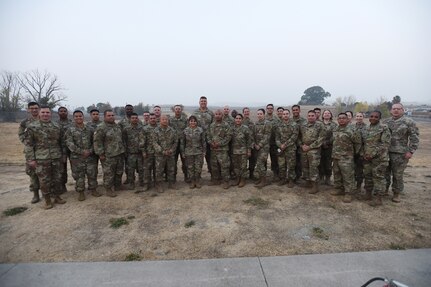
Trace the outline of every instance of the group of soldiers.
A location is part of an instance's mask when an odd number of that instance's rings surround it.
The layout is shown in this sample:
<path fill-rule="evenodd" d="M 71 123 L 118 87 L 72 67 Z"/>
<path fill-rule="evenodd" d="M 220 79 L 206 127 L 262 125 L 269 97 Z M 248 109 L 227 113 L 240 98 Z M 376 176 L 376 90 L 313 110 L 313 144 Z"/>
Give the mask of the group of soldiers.
<path fill-rule="evenodd" d="M 368 125 L 364 124 L 364 113 L 356 113 L 354 124 L 352 111 L 338 114 L 335 124 L 331 111 L 318 109 L 308 111 L 306 118 L 301 117 L 300 105 L 294 105 L 290 109 L 279 107 L 275 110 L 272 104 L 257 110 L 257 121 L 250 120 L 250 109 L 246 107 L 241 112 L 231 111 L 228 106 L 214 111 L 209 110 L 206 96 L 199 99 L 199 108 L 189 117 L 184 113 L 182 105 L 175 105 L 171 116 L 162 114 L 160 106 L 155 106 L 151 112 L 145 112 L 141 122 L 132 105 L 125 105 L 125 116 L 116 124 L 114 111 L 106 110 L 103 114 L 103 122 L 99 118 L 99 111 L 95 109 L 90 111 L 91 120 L 85 123 L 83 111 L 73 111 L 73 121 L 68 118 L 68 111 L 64 106 L 58 109 L 59 121 L 51 121 L 51 109 L 34 102 L 28 104 L 29 118 L 20 123 L 19 138 L 25 144 L 26 171 L 30 178 L 30 189 L 34 194 L 32 203 L 39 202 L 39 188 L 45 200 L 45 209 L 53 208 L 54 203 L 63 204 L 62 193 L 66 192 L 67 172 L 67 159 L 69 159 L 79 201 L 85 200 L 85 178 L 90 192 L 95 197 L 101 196 L 97 189 L 98 162 L 103 166 L 103 185 L 107 196 L 116 197 L 116 191 L 126 188 L 139 193 L 154 187 L 157 192 L 164 192 L 164 182 L 171 189 L 176 189 L 178 157 L 181 161 L 184 178 L 191 189 L 202 187 L 201 173 L 205 157 L 211 178 L 209 185 L 221 185 L 225 190 L 234 185 L 244 187 L 248 179 L 256 180 L 255 186 L 260 189 L 274 182 L 292 189 L 297 183 L 306 186 L 311 194 L 319 193 L 319 183 L 331 185 L 330 179 L 333 174 L 334 189 L 330 194 L 343 196 L 343 202 L 351 202 L 354 197 L 359 195 L 364 180 L 365 194 L 360 195 L 373 206 L 382 205 L 382 198 L 388 191 L 391 184 L 393 193 L 392 201 L 400 202 L 399 194 L 404 190 L 403 174 L 409 160 L 418 147 L 419 133 L 414 120 L 404 116 L 404 107 L 400 104 L 393 104 L 390 117 L 383 124 L 380 111 L 371 112 Z M 267 176 L 268 156 L 271 164 L 272 178 Z M 126 174 L 126 182 L 121 182 L 124 170 Z M 136 173 L 139 180 L 136 188 Z"/>

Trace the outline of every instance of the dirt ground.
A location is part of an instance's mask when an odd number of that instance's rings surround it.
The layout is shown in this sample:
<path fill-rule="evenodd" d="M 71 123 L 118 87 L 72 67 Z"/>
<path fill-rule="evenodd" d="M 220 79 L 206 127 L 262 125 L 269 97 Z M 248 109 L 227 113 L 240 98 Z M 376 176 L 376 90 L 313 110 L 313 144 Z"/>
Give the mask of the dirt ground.
<path fill-rule="evenodd" d="M 303 187 L 290 188 L 271 185 L 261 190 L 256 189 L 250 182 L 243 188 L 232 187 L 228 190 L 206 186 L 200 189 L 190 190 L 184 182 L 179 182 L 176 190 L 169 190 L 162 194 L 156 194 L 152 191 L 136 194 L 131 191 L 122 191 L 117 198 L 87 196 L 85 201 L 79 202 L 69 173 L 68 191 L 64 197 L 68 203 L 56 206 L 50 210 L 44 210 L 42 202 L 35 204 L 30 203 L 32 195 L 28 190 L 28 178 L 24 171 L 22 147 L 16 135 L 18 124 L 0 123 L 0 133 L 3 137 L 0 149 L 0 262 L 119 261 L 125 260 L 128 255 L 143 260 L 185 259 L 305 254 L 431 247 L 431 196 L 430 191 L 431 123 L 419 123 L 421 138 L 420 148 L 410 162 L 405 174 L 406 192 L 399 204 L 392 203 L 389 198 L 385 198 L 383 207 L 373 208 L 360 201 L 344 204 L 339 197 L 330 196 L 331 187 L 322 187 L 322 192 L 310 196 Z M 110 228 L 110 219 L 125 217 L 129 223 L 116 229 Z M 3 211 L 14 207 L 28 207 L 25 212 L 13 216 L 4 216 Z M 204 183 L 208 182 L 209 174 L 204 172 Z"/>

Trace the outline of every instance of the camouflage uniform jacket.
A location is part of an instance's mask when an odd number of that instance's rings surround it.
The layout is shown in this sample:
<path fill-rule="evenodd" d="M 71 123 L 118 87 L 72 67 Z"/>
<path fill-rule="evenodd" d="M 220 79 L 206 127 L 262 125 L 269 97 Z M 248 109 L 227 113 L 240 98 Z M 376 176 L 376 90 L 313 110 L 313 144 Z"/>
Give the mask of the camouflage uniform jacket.
<path fill-rule="evenodd" d="M 94 122 L 95 121 L 90 121 L 86 123 L 86 126 L 91 128 L 94 132 L 95 131 L 98 125 L 102 123 L 102 121 L 98 120 L 100 121 Z"/>
<path fill-rule="evenodd" d="M 120 125 L 121 130 L 122 130 L 126 127 L 130 125 L 130 118 L 129 118 L 126 116 L 124 116 L 118 123 L 119 127 Z"/>
<path fill-rule="evenodd" d="M 385 125 L 379 123 L 375 125 L 369 125 L 366 131 L 366 136 L 364 144 L 364 155 L 369 155 L 373 158 L 378 158 L 379 156 L 382 160 L 387 161 L 389 160 L 388 151 L 391 140 L 391 136 L 389 128 Z"/>
<path fill-rule="evenodd" d="M 64 136 L 66 131 L 71 125 L 72 127 L 73 123 L 71 119 L 61 120 L 59 119 L 57 122 L 59 126 L 63 129 L 63 134 Z"/>
<path fill-rule="evenodd" d="M 93 135 L 94 131 L 92 128 L 85 125 L 81 128 L 73 124 L 67 130 L 65 136 L 65 142 L 68 148 L 71 152 L 71 158 L 81 158 L 83 154 L 84 150 L 88 150 L 94 153 L 93 142 Z"/>
<path fill-rule="evenodd" d="M 359 155 L 363 156 L 363 152 L 364 144 L 367 132 L 367 125 L 364 123 L 357 123 L 354 125 L 354 129 L 359 132 L 359 133 L 361 137 L 361 147 L 358 153 Z"/>
<path fill-rule="evenodd" d="M 333 138 L 333 133 L 335 129 L 336 129 L 338 125 L 335 122 L 331 121 L 328 123 L 326 123 L 322 121 L 322 122 L 324 126 L 324 139 L 322 144 L 322 148 L 332 148 Z"/>
<path fill-rule="evenodd" d="M 31 117 L 30 118 L 24 119 L 24 120 L 20 122 L 20 124 L 18 132 L 19 140 L 23 143 L 24 143 L 25 137 L 25 133 L 28 126 L 30 124 L 33 122 L 37 121 L 39 119 L 35 119 Z"/>
<path fill-rule="evenodd" d="M 188 127 L 184 129 L 181 139 L 180 137 L 180 152 L 186 156 L 198 155 L 206 154 L 206 148 L 205 135 L 203 129 L 199 127 L 194 128 Z"/>
<path fill-rule="evenodd" d="M 325 133 L 325 130 L 322 122 L 318 121 L 317 121 L 312 124 L 307 122 L 305 125 L 300 126 L 300 129 L 301 137 L 299 140 L 299 144 L 302 145 L 304 144 L 309 146 L 311 150 L 312 149 L 316 149 L 320 148 L 323 142 L 324 137 Z"/>
<path fill-rule="evenodd" d="M 140 148 L 144 156 L 149 155 L 154 155 L 155 151 L 152 142 L 152 134 L 157 126 L 157 125 L 151 126 L 153 125 L 148 124 L 144 125 L 140 136 Z"/>
<path fill-rule="evenodd" d="M 66 154 L 66 147 L 64 141 L 64 136 L 63 131 L 59 125 L 55 122 L 50 121 L 45 123 L 39 120 L 33 122 L 29 124 L 25 132 L 25 157 L 27 161 L 36 160 L 45 160 L 58 159 Z"/>
<path fill-rule="evenodd" d="M 175 115 L 169 118 L 169 125 L 177 131 L 178 139 L 180 139 L 182 135 L 182 133 L 187 126 L 187 115 L 184 113 L 183 112 L 179 118 L 178 119 Z"/>
<path fill-rule="evenodd" d="M 123 140 L 127 154 L 136 154 L 141 153 L 140 145 L 141 135 L 143 130 L 143 126 L 139 124 L 134 125 L 130 124 L 129 124 L 122 130 Z"/>
<path fill-rule="evenodd" d="M 292 120 L 296 122 L 299 128 L 298 140 L 297 145 L 298 146 L 300 145 L 301 131 L 301 127 L 302 125 L 306 125 L 307 124 L 307 120 L 306 119 L 302 117 L 297 117 L 299 118 L 292 117 Z"/>
<path fill-rule="evenodd" d="M 276 129 L 277 125 L 281 122 L 278 116 L 277 116 L 273 114 L 271 117 L 267 115 L 265 117 L 266 120 L 270 123 L 271 127 L 271 135 L 269 141 L 270 145 L 275 145 L 275 139 Z"/>
<path fill-rule="evenodd" d="M 409 152 L 413 154 L 418 148 L 419 144 L 419 131 L 417 127 L 415 122 L 411 119 L 403 115 L 397 119 L 391 118 L 385 121 L 391 133 L 391 143 L 389 147 L 389 152 L 405 154 L 405 153 Z"/>
<path fill-rule="evenodd" d="M 290 149 L 295 150 L 297 149 L 297 143 L 299 132 L 299 126 L 292 120 L 287 121 L 289 122 L 283 122 L 285 121 L 280 122 L 276 127 L 276 144 L 279 149 L 284 143 L 286 145 L 286 149 Z"/>
<path fill-rule="evenodd" d="M 235 125 L 234 124 L 234 118 L 230 115 L 223 115 L 223 117 L 222 121 L 223 121 L 230 125 L 231 126 Z"/>
<path fill-rule="evenodd" d="M 207 141 L 210 145 L 213 143 L 217 143 L 219 147 L 215 148 L 211 147 L 211 150 L 224 151 L 228 151 L 229 149 L 229 144 L 231 140 L 232 136 L 232 128 L 226 123 L 222 121 L 220 122 L 215 122 L 211 123 L 207 132 Z"/>
<path fill-rule="evenodd" d="M 251 130 L 245 125 L 237 126 L 235 125 L 232 129 L 232 143 L 231 141 L 232 154 L 241 154 L 243 155 L 251 152 L 252 144 L 252 137 Z"/>
<path fill-rule="evenodd" d="M 332 159 L 344 159 L 349 158 L 353 159 L 355 151 L 359 151 L 362 143 L 361 136 L 359 132 L 350 125 L 343 126 L 345 127 L 337 126 L 333 133 L 333 139 Z"/>
<path fill-rule="evenodd" d="M 151 136 L 152 143 L 155 153 L 160 156 L 166 151 L 169 150 L 174 154 L 177 147 L 178 142 L 178 138 L 177 133 L 173 128 L 169 126 L 165 127 L 157 126 L 154 130 Z"/>
<path fill-rule="evenodd" d="M 269 149 L 269 140 L 271 135 L 272 127 L 271 123 L 265 120 L 261 120 L 263 121 L 257 121 L 254 126 L 254 142 L 255 144 L 260 146 L 260 148 Z"/>
<path fill-rule="evenodd" d="M 110 123 L 102 122 L 96 129 L 94 135 L 94 150 L 97 155 L 104 155 L 107 157 L 114 157 L 124 153 L 125 149 L 122 138 L 122 133 L 121 129 L 119 125 L 115 123 Z"/>
<path fill-rule="evenodd" d="M 251 135 L 251 145 L 253 148 L 254 144 L 254 137 L 255 139 L 254 130 L 254 125 L 255 125 L 253 121 L 249 118 L 244 118 L 242 122 L 242 124 L 246 126 L 250 129 Z"/>
<path fill-rule="evenodd" d="M 211 110 L 207 109 L 204 111 L 200 111 L 202 110 L 198 109 L 194 111 L 193 115 L 196 116 L 198 123 L 199 126 L 202 127 L 205 132 L 206 132 L 212 122 L 214 117 L 214 113 Z"/>

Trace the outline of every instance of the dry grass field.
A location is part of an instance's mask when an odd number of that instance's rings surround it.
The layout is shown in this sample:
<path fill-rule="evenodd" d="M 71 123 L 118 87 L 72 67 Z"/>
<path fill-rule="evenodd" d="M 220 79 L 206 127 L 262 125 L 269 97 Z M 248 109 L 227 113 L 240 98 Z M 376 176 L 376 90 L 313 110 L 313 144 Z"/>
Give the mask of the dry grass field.
<path fill-rule="evenodd" d="M 43 210 L 43 203 L 29 204 L 32 196 L 28 189 L 28 181 L 23 163 L 23 147 L 16 136 L 18 124 L 0 123 L 2 141 L 0 148 L 0 262 L 120 261 L 125 260 L 180 259 L 283 255 L 431 247 L 431 196 L 429 187 L 431 183 L 431 126 L 428 122 L 419 124 L 421 136 L 420 148 L 409 163 L 405 176 L 406 190 L 401 203 L 396 204 L 385 198 L 383 207 L 373 208 L 360 200 L 345 205 L 339 198 L 330 195 L 331 187 L 323 187 L 320 193 L 310 196 L 303 187 L 288 188 L 271 185 L 258 191 L 250 182 L 243 188 L 232 187 L 228 190 L 206 186 L 200 189 L 190 190 L 184 182 L 179 182 L 176 190 L 169 190 L 162 194 L 155 194 L 152 190 L 137 195 L 130 191 L 122 191 L 117 198 L 87 196 L 85 201 L 79 203 L 70 174 L 65 197 L 67 204 L 57 205 L 52 210 Z M 13 216 L 5 216 L 4 211 L 15 207 L 26 207 L 25 211 Z M 208 182 L 209 174 L 204 172 L 204 183 Z M 111 227 L 113 219 L 117 224 L 116 228 Z"/>

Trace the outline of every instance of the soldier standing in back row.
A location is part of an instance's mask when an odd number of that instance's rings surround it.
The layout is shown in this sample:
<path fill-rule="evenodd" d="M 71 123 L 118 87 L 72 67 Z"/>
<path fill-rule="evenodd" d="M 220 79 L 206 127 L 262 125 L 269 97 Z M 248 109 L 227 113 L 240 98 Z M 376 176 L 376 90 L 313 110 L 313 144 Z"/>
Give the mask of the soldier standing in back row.
<path fill-rule="evenodd" d="M 178 168 L 177 167 L 178 157 L 180 157 L 181 158 L 182 170 L 184 177 L 184 181 L 188 183 L 190 182 L 187 172 L 187 166 L 185 161 L 185 157 L 181 154 L 180 145 L 180 140 L 182 137 L 184 129 L 187 127 L 187 116 L 183 111 L 183 107 L 180 105 L 175 105 L 173 108 L 174 112 L 174 116 L 169 118 L 169 125 L 175 129 L 173 130 L 176 130 L 178 137 L 178 142 L 177 147 L 175 153 L 175 181 L 177 177 L 177 172 Z"/>
<path fill-rule="evenodd" d="M 388 154 L 388 150 L 391 139 L 390 131 L 387 126 L 380 123 L 381 116 L 381 112 L 375 111 L 371 113 L 369 118 L 370 124 L 367 130 L 364 146 L 364 165 L 365 187 L 366 193 L 365 200 L 371 200 L 374 193 L 376 195 L 370 205 L 373 206 L 377 206 L 382 205 L 382 196 L 384 195 L 385 181 L 385 174 L 389 159 Z"/>
<path fill-rule="evenodd" d="M 269 141 L 269 152 L 271 163 L 271 170 L 273 173 L 273 177 L 275 181 L 279 181 L 279 171 L 277 146 L 275 142 L 275 135 L 276 127 L 280 122 L 280 121 L 279 117 L 274 114 L 274 105 L 269 103 L 266 107 L 266 114 L 265 118 L 270 125 L 271 125 L 271 135 Z"/>
<path fill-rule="evenodd" d="M 356 192 L 359 193 L 361 192 L 361 186 L 364 180 L 364 175 L 363 170 L 364 166 L 363 161 L 363 152 L 367 126 L 364 121 L 364 115 L 362 112 L 358 112 L 357 114 L 356 112 L 355 118 L 356 122 L 354 128 L 361 136 L 361 146 L 359 150 L 360 151 L 355 151 L 354 164 L 355 162 L 355 172 L 356 188 Z"/>
<path fill-rule="evenodd" d="M 302 169 L 301 154 L 302 156 L 301 148 L 299 144 L 299 140 L 301 137 L 301 130 L 299 130 L 298 140 L 296 154 L 296 164 L 295 171 L 296 177 L 295 182 L 296 180 L 297 184 L 302 175 Z M 299 127 L 306 124 L 307 120 L 304 118 L 300 116 L 301 111 L 300 110 L 300 106 L 298 105 L 293 105 L 292 108 L 292 120 L 296 122 Z"/>
<path fill-rule="evenodd" d="M 307 181 L 308 188 L 311 184 L 312 189 L 308 193 L 313 194 L 319 192 L 318 184 L 319 178 L 319 172 L 318 167 L 320 163 L 321 153 L 321 146 L 323 142 L 325 130 L 322 122 L 317 120 L 314 110 L 309 110 L 307 116 L 308 122 L 304 125 L 300 126 L 300 133 L 301 137 L 299 140 L 302 153 L 301 157 L 302 161 L 303 178 Z"/>
<path fill-rule="evenodd" d="M 207 104 L 207 99 L 205 96 L 201 96 L 199 102 L 199 108 L 194 111 L 193 114 L 197 119 L 198 121 L 198 126 L 200 126 L 206 134 L 210 124 L 212 123 L 214 117 L 214 113 L 210 110 L 208 109 Z M 211 164 L 210 162 L 211 158 L 210 153 L 211 155 L 211 150 L 209 144 L 207 144 L 206 153 L 205 157 L 207 165 L 208 170 L 211 174 Z"/>
<path fill-rule="evenodd" d="M 251 145 L 252 149 L 251 150 L 251 154 L 248 160 L 249 177 L 252 181 L 257 179 L 254 175 L 254 171 L 256 166 L 257 152 L 254 148 L 254 141 L 255 137 L 254 132 L 254 123 L 250 118 L 250 110 L 248 107 L 244 107 L 243 110 L 243 117 L 242 124 L 246 126 L 250 129 L 251 135 Z"/>
<path fill-rule="evenodd" d="M 272 126 L 265 118 L 265 109 L 258 109 L 257 114 L 258 121 L 256 121 L 253 132 L 254 136 L 254 148 L 256 151 L 256 170 L 259 175 L 259 179 L 255 184 L 256 187 L 260 189 L 266 186 L 267 182 L 266 176 L 267 170 L 266 165 L 269 152 L 269 141 L 271 134 L 272 130 Z"/>
<path fill-rule="evenodd" d="M 29 102 L 27 110 L 30 116 L 22 121 L 19 126 L 18 135 L 21 142 L 25 145 L 25 133 L 28 125 L 35 121 L 39 120 L 39 111 L 40 105 L 36 102 Z M 40 184 L 35 170 L 29 167 L 28 163 L 26 163 L 26 173 L 30 178 L 30 183 L 29 190 L 33 193 L 33 197 L 31 201 L 32 204 L 36 203 L 40 201 L 39 192 Z"/>
<path fill-rule="evenodd" d="M 156 116 L 152 113 L 150 113 L 149 118 L 148 124 L 144 126 L 140 139 L 140 145 L 143 156 L 144 166 L 144 186 L 143 190 L 145 191 L 150 189 L 155 184 L 156 172 L 156 163 L 154 147 L 152 143 L 152 134 L 157 127 Z"/>
<path fill-rule="evenodd" d="M 49 209 L 54 206 L 50 198 L 54 197 L 54 202 L 60 204 L 67 203 L 60 197 L 62 182 L 62 174 L 63 164 L 66 160 L 66 147 L 64 143 L 64 138 L 63 131 L 57 123 L 51 121 L 51 109 L 46 106 L 40 107 L 39 120 L 35 121 L 28 125 L 25 134 L 25 157 L 30 169 L 34 169 L 40 181 L 40 188 L 45 199 L 45 209 Z"/>
<path fill-rule="evenodd" d="M 122 132 L 120 126 L 115 123 L 115 116 L 112 110 L 106 110 L 104 113 L 104 122 L 98 126 L 94 134 L 94 151 L 99 157 L 102 164 L 103 172 L 103 179 L 106 195 L 115 198 L 116 194 L 113 188 L 116 190 L 121 190 L 121 183 L 124 166 L 124 155 L 125 149 L 122 138 Z"/>
<path fill-rule="evenodd" d="M 68 128 L 68 127 L 72 125 L 72 120 L 68 118 L 68 112 L 67 108 L 62 106 L 58 108 L 58 114 L 59 118 L 57 122 L 60 126 L 62 129 L 63 136 L 66 132 Z M 62 182 L 61 193 L 63 193 L 67 192 L 66 186 L 68 174 L 67 176 L 67 160 L 63 163 L 62 174 Z M 66 147 L 67 153 L 67 158 L 71 159 L 70 158 L 70 149 L 69 151 Z"/>
<path fill-rule="evenodd" d="M 352 197 L 355 185 L 354 172 L 354 156 L 355 152 L 358 152 L 361 146 L 361 135 L 350 125 L 348 125 L 348 121 L 347 114 L 341 112 L 338 116 L 338 125 L 333 132 L 333 147 L 332 154 L 335 191 L 331 192 L 332 195 L 344 195 L 343 202 L 348 203 L 352 202 Z"/>
<path fill-rule="evenodd" d="M 400 202 L 399 195 L 404 189 L 404 185 L 403 176 L 409 160 L 417 149 L 419 145 L 419 132 L 415 122 L 411 119 L 404 116 L 404 109 L 403 105 L 398 103 L 392 105 L 391 113 L 392 117 L 385 122 L 391 132 L 391 143 L 389 147 L 389 166 L 386 173 L 386 190 L 388 190 L 391 182 L 391 175 L 392 177 L 392 186 L 393 196 L 392 201 L 397 203 Z"/>
<path fill-rule="evenodd" d="M 92 194 L 94 196 L 98 197 L 102 194 L 97 193 L 97 160 L 93 146 L 93 135 L 94 131 L 91 127 L 84 125 L 84 119 L 83 112 L 77 109 L 73 114 L 74 123 L 67 129 L 65 137 L 66 146 L 67 146 L 71 153 L 70 158 L 71 167 L 72 171 L 72 175 L 76 182 L 75 185 L 75 191 L 79 193 L 78 201 L 82 201 L 86 199 L 84 193 L 85 189 L 85 176 L 87 176 L 88 184 L 88 189 Z"/>

